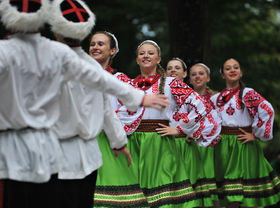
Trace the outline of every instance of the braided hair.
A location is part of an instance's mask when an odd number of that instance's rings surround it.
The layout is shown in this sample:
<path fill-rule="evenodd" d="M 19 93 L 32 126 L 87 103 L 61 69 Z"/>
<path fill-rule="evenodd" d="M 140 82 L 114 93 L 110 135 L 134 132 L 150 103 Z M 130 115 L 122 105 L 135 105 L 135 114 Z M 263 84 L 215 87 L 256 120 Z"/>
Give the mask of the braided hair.
<path fill-rule="evenodd" d="M 159 64 L 157 64 L 157 68 L 156 70 L 160 75 L 161 79 L 160 77 L 159 93 L 161 94 L 164 94 L 164 88 L 166 80 L 166 72 L 164 68 Z"/>

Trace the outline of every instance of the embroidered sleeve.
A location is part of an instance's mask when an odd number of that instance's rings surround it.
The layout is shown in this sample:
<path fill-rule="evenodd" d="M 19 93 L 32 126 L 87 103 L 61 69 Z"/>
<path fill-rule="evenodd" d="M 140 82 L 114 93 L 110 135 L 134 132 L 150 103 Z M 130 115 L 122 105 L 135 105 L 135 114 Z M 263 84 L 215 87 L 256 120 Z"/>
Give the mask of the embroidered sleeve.
<path fill-rule="evenodd" d="M 133 133 L 138 127 L 139 126 L 145 111 L 145 107 L 139 107 L 136 112 L 129 111 L 126 107 L 122 105 L 122 104 L 118 99 L 118 107 L 116 111 L 117 115 L 119 118 L 127 135 L 129 135 Z M 137 87 L 135 83 L 134 84 L 133 79 L 131 79 L 126 75 L 122 73 L 118 73 L 114 75 L 120 80 L 133 86 L 133 87 Z"/>
<path fill-rule="evenodd" d="M 126 74 L 122 73 L 117 73 L 113 76 L 115 76 L 121 81 L 129 84 L 133 86 L 134 87 L 136 87 L 136 85 L 133 81 L 133 79 L 129 78 Z"/>
<path fill-rule="evenodd" d="M 125 106 L 121 106 L 120 108 L 116 110 L 116 112 L 120 120 L 127 135 L 129 135 L 133 133 L 138 127 L 139 126 L 145 111 L 145 107 L 139 107 L 136 112 L 134 112 L 128 111 L 126 107 Z"/>
<path fill-rule="evenodd" d="M 214 145 L 217 138 L 220 132 L 221 128 L 221 119 L 217 112 L 213 108 L 210 102 L 204 102 L 202 98 L 192 89 L 187 85 L 179 80 L 174 79 L 170 84 L 171 91 L 179 107 L 177 111 L 173 114 L 173 118 L 176 122 L 180 122 L 177 128 L 182 134 L 182 130 L 186 134 L 195 139 L 197 143 L 201 146 L 205 146 Z"/>
<path fill-rule="evenodd" d="M 266 100 L 258 93 L 254 90 L 251 90 L 247 92 L 243 98 L 244 103 L 247 108 L 249 113 L 253 120 L 252 128 L 255 135 L 258 138 L 265 141 L 272 139 L 273 135 L 272 133 L 274 117 L 274 110 L 271 104 Z"/>

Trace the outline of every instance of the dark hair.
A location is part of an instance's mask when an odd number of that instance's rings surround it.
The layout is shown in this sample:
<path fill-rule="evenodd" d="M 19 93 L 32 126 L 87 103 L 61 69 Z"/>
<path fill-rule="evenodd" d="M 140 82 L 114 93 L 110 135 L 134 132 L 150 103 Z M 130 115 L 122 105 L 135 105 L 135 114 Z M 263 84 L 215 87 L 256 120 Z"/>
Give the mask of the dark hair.
<path fill-rule="evenodd" d="M 92 34 L 90 39 L 96 34 L 102 34 L 106 35 L 109 39 L 110 45 L 110 49 L 116 48 L 116 46 L 117 48 L 116 43 L 114 39 L 110 33 L 106 31 L 98 31 Z"/>
<path fill-rule="evenodd" d="M 239 81 L 239 87 L 240 85 L 239 94 L 239 100 L 242 101 L 242 98 L 243 92 L 246 86 L 245 83 L 240 80 Z M 226 60 L 220 69 L 220 73 L 223 74 L 224 72 L 224 66 L 225 62 L 231 59 L 235 60 L 239 65 L 241 72 L 242 70 L 240 64 L 237 60 L 233 58 L 230 58 Z M 243 110 L 244 106 L 243 102 L 240 102 L 240 104 Z"/>
<path fill-rule="evenodd" d="M 113 34 L 109 32 L 105 31 L 98 31 L 94 33 L 91 35 L 90 42 L 92 38 L 92 37 L 97 34 L 103 34 L 107 36 L 109 40 L 110 48 L 110 49 L 114 49 L 115 47 L 116 51 L 115 54 L 111 56 L 109 61 L 109 65 L 111 65 L 114 57 L 117 53 L 118 52 L 118 48 L 116 40 L 113 38 Z"/>
<path fill-rule="evenodd" d="M 187 66 L 183 60 L 177 57 L 174 57 L 167 62 L 169 63 L 171 61 L 175 60 L 179 61 L 182 65 L 183 70 L 186 72 L 187 72 Z"/>

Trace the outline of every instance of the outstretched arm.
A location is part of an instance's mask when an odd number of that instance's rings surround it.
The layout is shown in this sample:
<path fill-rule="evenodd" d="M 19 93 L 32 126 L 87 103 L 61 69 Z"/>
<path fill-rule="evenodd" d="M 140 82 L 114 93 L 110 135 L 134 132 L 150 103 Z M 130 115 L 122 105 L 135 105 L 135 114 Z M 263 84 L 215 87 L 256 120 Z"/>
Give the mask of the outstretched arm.
<path fill-rule="evenodd" d="M 150 95 L 144 98 L 144 92 L 140 90 L 134 88 L 128 84 L 122 82 L 112 75 L 106 71 L 102 69 L 101 65 L 93 59 L 91 57 L 91 61 L 85 61 L 79 58 L 74 52 L 69 49 L 66 53 L 63 73 L 66 80 L 74 79 L 86 85 L 95 89 L 115 96 L 131 111 L 136 111 L 138 107 L 142 104 L 144 106 L 156 108 L 158 109 L 160 106 L 165 107 L 169 104 L 166 102 L 167 97 L 160 95 Z"/>

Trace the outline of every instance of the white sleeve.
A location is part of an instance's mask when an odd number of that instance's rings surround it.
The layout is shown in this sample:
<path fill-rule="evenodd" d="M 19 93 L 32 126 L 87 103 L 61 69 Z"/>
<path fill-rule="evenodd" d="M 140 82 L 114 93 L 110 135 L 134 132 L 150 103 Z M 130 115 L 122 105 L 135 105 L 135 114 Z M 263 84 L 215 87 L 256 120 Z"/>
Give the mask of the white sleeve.
<path fill-rule="evenodd" d="M 105 111 L 104 120 L 104 130 L 110 143 L 110 145 L 112 149 L 117 148 L 117 149 L 123 147 L 127 142 L 127 137 L 122 125 L 120 121 L 112 107 L 110 99 L 108 95 L 104 95 L 104 113 Z"/>
<path fill-rule="evenodd" d="M 211 146 L 217 144 L 217 138 L 220 134 L 222 121 L 219 115 L 213 108 L 210 103 L 204 102 L 202 98 L 191 88 L 180 80 L 176 79 L 169 84 L 173 95 L 179 107 L 175 113 L 174 111 L 173 118 L 180 125 L 176 126 L 180 133 L 184 133 L 191 137 L 201 146 Z M 174 121 L 170 124 L 174 125 Z"/>
<path fill-rule="evenodd" d="M 243 100 L 253 121 L 252 125 L 253 133 L 256 137 L 264 141 L 272 140 L 273 136 L 273 129 L 274 113 L 275 115 L 274 110 L 271 104 L 264 98 L 258 93 L 254 90 L 249 88 L 245 88 L 244 93 Z"/>
<path fill-rule="evenodd" d="M 140 90 L 136 89 L 131 86 L 127 84 L 122 82 L 112 75 L 106 71 L 102 69 L 101 65 L 96 62 L 96 64 L 86 62 L 79 58 L 72 50 L 67 51 L 70 55 L 66 56 L 65 55 L 66 59 L 64 63 L 63 70 L 63 74 L 65 75 L 64 79 L 68 80 L 73 79 L 87 86 L 115 96 L 130 110 L 135 112 L 141 104 L 142 100 L 144 96 L 144 92 Z"/>
<path fill-rule="evenodd" d="M 179 126 L 177 126 L 178 130 L 182 133 L 184 133 L 194 138 L 197 143 L 201 146 L 206 146 L 204 147 L 215 145 L 217 142 L 217 138 L 220 133 L 222 120 L 216 110 L 213 109 L 212 106 L 206 103 L 201 99 L 199 99 L 199 94 L 198 96 L 194 91 L 185 101 L 184 105 L 182 105 L 180 111 L 176 114 L 180 119 Z"/>

